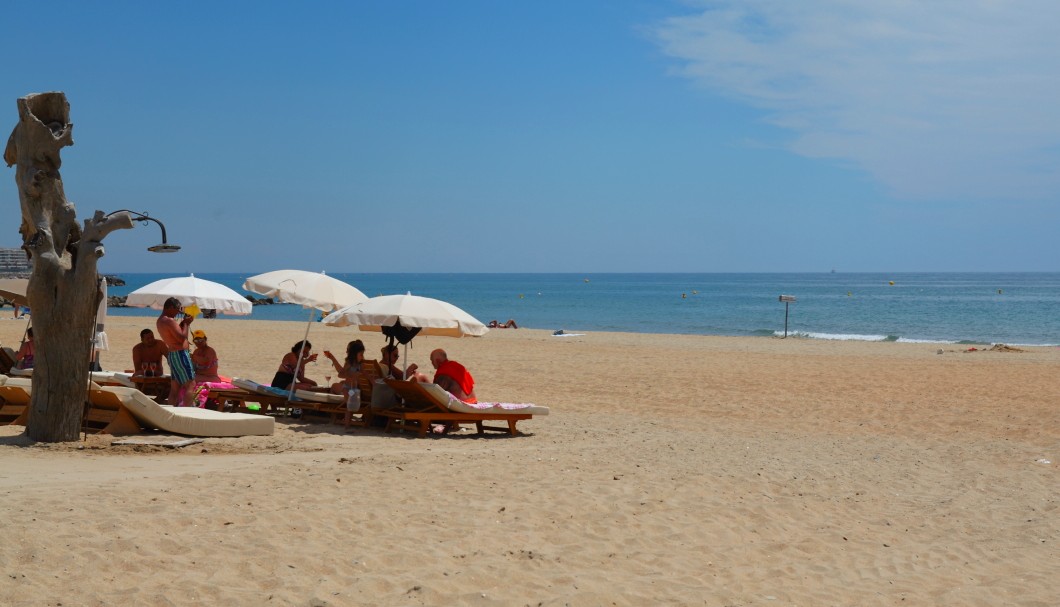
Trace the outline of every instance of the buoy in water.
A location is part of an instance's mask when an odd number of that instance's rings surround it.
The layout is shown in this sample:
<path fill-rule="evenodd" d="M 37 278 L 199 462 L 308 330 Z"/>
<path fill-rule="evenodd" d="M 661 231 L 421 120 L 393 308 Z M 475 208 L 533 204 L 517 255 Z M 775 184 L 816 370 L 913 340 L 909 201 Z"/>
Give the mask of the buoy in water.
<path fill-rule="evenodd" d="M 590 279 L 586 278 L 584 280 L 585 283 L 589 283 L 590 281 Z"/>
<path fill-rule="evenodd" d="M 698 291 L 697 290 L 693 290 L 692 293 L 693 295 L 697 295 L 698 293 Z"/>
<path fill-rule="evenodd" d="M 519 298 L 521 299 L 524 298 L 524 294 L 519 294 Z"/>
<path fill-rule="evenodd" d="M 889 285 L 893 286 L 895 284 L 894 281 L 889 281 Z"/>
<path fill-rule="evenodd" d="M 682 292 L 681 298 L 683 299 L 687 298 L 687 294 L 683 293 Z"/>
<path fill-rule="evenodd" d="M 847 294 L 848 297 L 851 297 L 852 295 L 852 293 L 848 291 Z"/>

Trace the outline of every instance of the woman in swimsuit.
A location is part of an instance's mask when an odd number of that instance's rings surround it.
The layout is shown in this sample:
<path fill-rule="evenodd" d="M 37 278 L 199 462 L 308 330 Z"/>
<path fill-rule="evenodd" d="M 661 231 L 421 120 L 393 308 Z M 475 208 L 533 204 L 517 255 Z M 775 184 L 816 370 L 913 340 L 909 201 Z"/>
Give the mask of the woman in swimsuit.
<path fill-rule="evenodd" d="M 318 356 L 311 353 L 312 344 L 308 341 L 304 342 L 304 352 L 302 349 L 303 341 L 295 343 L 289 353 L 285 354 L 273 379 L 271 385 L 285 390 L 290 388 L 291 384 L 295 382 L 295 389 L 304 389 L 317 386 L 317 382 L 305 377 L 305 367 L 307 363 L 316 361 Z M 295 379 L 295 367 L 299 369 L 296 383 Z M 300 364 L 298 357 L 302 351 L 302 359 Z"/>
<path fill-rule="evenodd" d="M 25 370 L 32 369 L 34 365 L 34 360 L 35 348 L 33 340 L 33 329 L 29 328 L 26 332 L 26 340 L 21 346 L 16 355 L 16 367 Z"/>
<path fill-rule="evenodd" d="M 217 382 L 221 381 L 218 375 L 218 358 L 215 350 L 207 344 L 207 337 L 204 331 L 196 329 L 193 333 L 193 341 L 195 345 L 195 350 L 191 353 L 191 357 L 195 370 L 195 378 L 196 382 Z"/>
<path fill-rule="evenodd" d="M 335 394 L 347 394 L 350 389 L 357 388 L 364 359 L 365 346 L 361 340 L 355 340 L 348 343 L 344 362 L 340 364 L 336 357 L 329 351 L 325 350 L 324 355 L 329 358 L 340 380 L 331 386 L 331 392 Z"/>

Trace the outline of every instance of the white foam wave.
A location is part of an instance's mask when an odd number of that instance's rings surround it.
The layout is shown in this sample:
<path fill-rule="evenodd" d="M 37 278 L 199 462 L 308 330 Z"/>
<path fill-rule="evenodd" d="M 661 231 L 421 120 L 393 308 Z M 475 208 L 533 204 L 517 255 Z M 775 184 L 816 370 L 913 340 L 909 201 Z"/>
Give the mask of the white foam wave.
<path fill-rule="evenodd" d="M 959 342 L 952 340 L 915 339 L 913 338 L 907 338 L 901 337 L 896 340 L 899 343 L 930 344 L 955 344 Z"/>
<path fill-rule="evenodd" d="M 795 337 L 828 340 L 855 341 L 885 341 L 890 338 L 886 335 L 871 335 L 849 334 L 837 334 L 797 331 L 788 331 L 788 337 Z M 774 336 L 784 336 L 782 331 L 775 331 Z"/>

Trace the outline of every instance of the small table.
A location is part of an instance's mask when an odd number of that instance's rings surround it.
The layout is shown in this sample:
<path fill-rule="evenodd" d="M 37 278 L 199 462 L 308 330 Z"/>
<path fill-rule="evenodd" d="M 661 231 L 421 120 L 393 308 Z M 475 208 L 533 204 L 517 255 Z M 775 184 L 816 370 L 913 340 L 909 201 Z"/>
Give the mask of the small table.
<path fill-rule="evenodd" d="M 131 379 L 139 390 L 145 394 L 155 399 L 163 398 L 164 399 L 168 397 L 171 380 L 170 376 L 151 376 L 133 375 Z"/>

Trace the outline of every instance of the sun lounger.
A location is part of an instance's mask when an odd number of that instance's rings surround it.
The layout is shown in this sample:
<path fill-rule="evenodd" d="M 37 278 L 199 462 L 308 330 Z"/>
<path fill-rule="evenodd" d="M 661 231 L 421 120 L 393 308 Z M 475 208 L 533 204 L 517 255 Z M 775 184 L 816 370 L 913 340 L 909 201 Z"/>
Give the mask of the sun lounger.
<path fill-rule="evenodd" d="M 117 411 L 107 429 L 99 430 L 110 434 L 139 432 L 140 426 L 183 435 L 206 437 L 225 437 L 255 435 L 272 435 L 275 421 L 269 416 L 240 413 L 225 413 L 193 407 L 172 407 L 160 405 L 138 390 L 124 387 L 106 387 L 89 391 L 90 411 Z M 136 425 L 135 431 L 130 432 L 129 419 Z"/>
<path fill-rule="evenodd" d="M 107 371 L 90 372 L 90 379 L 101 386 L 120 386 L 133 388 L 137 387 L 136 383 L 132 380 L 132 376 L 127 373 Z"/>
<path fill-rule="evenodd" d="M 480 434 L 487 430 L 506 432 L 517 436 L 516 423 L 521 420 L 531 419 L 534 415 L 546 415 L 550 412 L 547 407 L 525 404 L 484 403 L 476 404 L 463 403 L 436 384 L 411 382 L 390 379 L 385 381 L 404 401 L 404 406 L 398 409 L 380 410 L 375 413 L 388 417 L 387 431 L 414 427 L 420 437 L 425 436 L 433 423 L 445 422 L 460 423 L 475 423 Z M 506 421 L 509 427 L 505 428 L 484 425 L 483 421 Z"/>
<path fill-rule="evenodd" d="M 0 373 L 8 374 L 11 369 L 15 367 L 17 353 L 9 347 L 3 346 L 5 347 L 0 347 Z"/>
<path fill-rule="evenodd" d="M 293 398 L 288 399 L 289 391 L 241 378 L 235 378 L 231 382 L 247 393 L 242 395 L 228 393 L 215 395 L 211 390 L 210 398 L 226 398 L 228 402 L 237 402 L 244 407 L 246 402 L 256 402 L 264 406 L 269 406 L 275 409 L 298 409 L 325 410 L 345 401 L 341 396 L 323 392 L 317 392 L 306 390 L 296 390 Z"/>
<path fill-rule="evenodd" d="M 31 383 L 30 378 L 9 377 L 0 375 L 3 380 L 0 384 L 0 425 L 26 425 L 29 410 Z"/>

